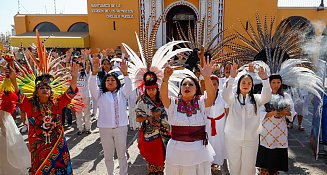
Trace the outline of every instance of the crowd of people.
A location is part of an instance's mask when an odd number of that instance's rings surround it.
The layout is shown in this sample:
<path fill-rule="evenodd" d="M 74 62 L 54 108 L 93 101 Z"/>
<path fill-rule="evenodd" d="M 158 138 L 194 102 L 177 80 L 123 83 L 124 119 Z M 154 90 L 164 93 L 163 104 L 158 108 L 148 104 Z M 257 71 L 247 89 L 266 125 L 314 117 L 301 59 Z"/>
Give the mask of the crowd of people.
<path fill-rule="evenodd" d="M 73 174 L 73 167 L 64 133 L 65 129 L 70 127 L 76 118 L 76 135 L 92 134 L 92 119 L 97 120 L 105 162 L 108 174 L 114 174 L 114 153 L 117 153 L 119 165 L 119 174 L 128 175 L 126 148 L 128 130 L 139 130 L 138 147 L 147 164 L 148 175 L 207 175 L 220 170 L 223 174 L 240 175 L 254 175 L 258 166 L 260 174 L 276 175 L 281 171 L 288 171 L 288 129 L 292 128 L 294 116 L 298 117 L 298 130 L 303 131 L 302 120 L 307 114 L 307 102 L 304 91 L 312 90 L 298 85 L 295 78 L 291 82 L 286 75 L 292 70 L 292 76 L 300 76 L 313 77 L 311 87 L 319 87 L 320 83 L 314 73 L 308 68 L 301 65 L 308 63 L 305 59 L 285 66 L 288 60 L 281 58 L 280 63 L 285 63 L 284 67 L 279 65 L 275 70 L 270 64 L 272 57 L 266 56 L 266 62 L 251 62 L 240 64 L 224 61 L 219 63 L 211 55 L 185 48 L 175 49 L 183 41 L 173 41 L 161 47 L 152 55 L 142 53 L 142 47 L 138 54 L 124 44 L 116 49 L 97 50 L 83 49 L 62 51 L 57 50 L 27 49 L 22 48 L 11 57 L 3 56 L 1 63 L 2 86 L 11 88 L 3 88 L 0 118 L 0 150 L 6 156 L 0 156 L 0 174 L 29 174 L 36 175 L 55 174 L 68 175 Z M 11 127 L 15 117 L 14 109 L 20 111 L 23 124 L 21 132 L 28 132 L 28 148 L 23 144 L 21 135 L 17 134 L 17 126 L 10 128 L 5 123 L 10 121 Z M 21 157 L 9 157 L 13 149 L 19 149 L 15 146 L 19 145 Z M 191 56 L 197 58 L 194 65 L 187 59 Z M 22 157 L 32 163 L 28 164 L 19 161 Z M 13 136 L 17 142 L 9 142 Z M 26 156 L 30 152 L 30 161 Z"/>

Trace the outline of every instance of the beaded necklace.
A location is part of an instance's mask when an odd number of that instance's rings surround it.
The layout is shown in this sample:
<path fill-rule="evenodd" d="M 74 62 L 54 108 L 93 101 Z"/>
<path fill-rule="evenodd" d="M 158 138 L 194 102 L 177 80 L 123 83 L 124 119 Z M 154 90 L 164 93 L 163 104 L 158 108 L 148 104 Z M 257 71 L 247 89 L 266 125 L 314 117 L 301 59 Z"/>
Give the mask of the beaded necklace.
<path fill-rule="evenodd" d="M 52 105 L 50 102 L 46 104 L 41 104 L 40 107 L 40 111 L 43 118 L 42 117 L 43 122 L 42 126 L 43 130 L 43 132 L 42 132 L 45 138 L 45 142 L 46 144 L 51 143 L 50 135 L 52 131 L 50 130 L 55 126 L 55 122 L 51 121 L 53 120 L 51 113 L 52 115 L 52 113 L 51 109 Z"/>

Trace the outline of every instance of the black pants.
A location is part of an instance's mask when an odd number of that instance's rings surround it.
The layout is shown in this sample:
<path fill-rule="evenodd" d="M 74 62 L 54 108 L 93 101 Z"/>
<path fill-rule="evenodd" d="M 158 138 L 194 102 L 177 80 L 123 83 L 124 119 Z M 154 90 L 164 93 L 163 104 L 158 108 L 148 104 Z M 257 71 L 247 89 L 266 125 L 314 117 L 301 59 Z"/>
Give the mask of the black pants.
<path fill-rule="evenodd" d="M 62 113 L 62 122 L 63 126 L 65 123 L 66 116 L 67 118 L 67 123 L 68 125 L 72 125 L 72 113 L 71 109 L 68 108 L 68 107 L 64 107 L 66 108 L 63 108 Z"/>

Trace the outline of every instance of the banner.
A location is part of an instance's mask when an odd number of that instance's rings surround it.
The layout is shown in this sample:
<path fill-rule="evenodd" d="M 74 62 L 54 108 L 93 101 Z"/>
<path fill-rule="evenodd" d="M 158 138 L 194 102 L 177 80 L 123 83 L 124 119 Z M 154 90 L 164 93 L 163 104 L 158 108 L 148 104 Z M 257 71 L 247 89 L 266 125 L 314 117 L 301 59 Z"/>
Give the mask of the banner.
<path fill-rule="evenodd" d="M 319 151 L 319 146 L 321 129 L 321 125 L 323 109 L 323 103 L 327 105 L 327 99 L 322 93 L 321 96 L 322 97 L 324 102 L 322 103 L 316 96 L 314 96 L 313 101 L 313 105 L 314 105 L 312 113 L 313 115 L 312 121 L 311 136 L 311 144 L 315 157 L 316 161 L 318 159 Z M 326 86 L 325 80 L 326 74 L 326 62 L 322 60 L 319 60 L 317 66 L 316 74 L 320 77 L 322 78 L 324 86 Z M 326 111 L 325 109 L 324 113 L 327 113 L 327 106 L 326 106 Z M 326 98 L 326 102 L 325 100 Z"/>

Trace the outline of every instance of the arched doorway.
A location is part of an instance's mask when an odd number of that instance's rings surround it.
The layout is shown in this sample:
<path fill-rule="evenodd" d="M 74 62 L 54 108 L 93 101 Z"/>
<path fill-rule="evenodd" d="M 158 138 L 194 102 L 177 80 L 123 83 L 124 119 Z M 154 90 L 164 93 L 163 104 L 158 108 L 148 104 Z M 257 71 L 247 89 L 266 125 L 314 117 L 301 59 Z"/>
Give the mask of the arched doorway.
<path fill-rule="evenodd" d="M 166 42 L 168 42 L 172 40 L 173 39 L 177 40 L 179 38 L 176 25 L 179 25 L 181 29 L 186 35 L 187 33 L 189 24 L 191 27 L 193 33 L 194 31 L 195 26 L 196 28 L 197 16 L 193 9 L 185 5 L 178 5 L 176 6 L 175 6 L 169 10 L 166 16 Z"/>

